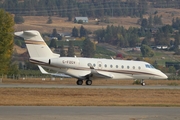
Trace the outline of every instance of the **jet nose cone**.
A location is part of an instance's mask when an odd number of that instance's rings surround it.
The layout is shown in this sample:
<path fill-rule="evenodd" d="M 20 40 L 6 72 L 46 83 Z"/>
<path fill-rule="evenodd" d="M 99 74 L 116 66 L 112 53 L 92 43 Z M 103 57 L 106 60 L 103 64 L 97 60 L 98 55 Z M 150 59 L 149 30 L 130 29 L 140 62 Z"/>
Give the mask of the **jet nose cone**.
<path fill-rule="evenodd" d="M 157 71 L 156 72 L 157 76 L 155 76 L 155 79 L 163 79 L 161 80 L 166 79 L 168 78 L 168 76 L 159 70 Z"/>
<path fill-rule="evenodd" d="M 167 79 L 168 77 L 166 74 L 162 73 L 161 75 L 162 79 Z"/>

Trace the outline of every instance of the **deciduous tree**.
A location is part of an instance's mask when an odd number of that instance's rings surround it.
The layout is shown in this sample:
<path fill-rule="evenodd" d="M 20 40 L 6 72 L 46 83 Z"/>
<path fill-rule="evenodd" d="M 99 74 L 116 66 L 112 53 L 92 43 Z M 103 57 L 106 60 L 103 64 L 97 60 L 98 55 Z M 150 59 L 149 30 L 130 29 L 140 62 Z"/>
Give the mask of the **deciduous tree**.
<path fill-rule="evenodd" d="M 150 47 L 144 44 L 141 46 L 141 52 L 143 57 L 153 57 L 154 55 L 154 53 Z"/>
<path fill-rule="evenodd" d="M 14 35 L 13 37 L 14 29 L 13 30 L 14 23 L 13 16 L 10 14 L 1 9 L 0 10 L 0 72 L 1 74 L 6 73 L 7 73 L 8 69 L 9 69 L 8 67 L 10 63 L 11 57 L 13 50 L 13 39 Z"/>

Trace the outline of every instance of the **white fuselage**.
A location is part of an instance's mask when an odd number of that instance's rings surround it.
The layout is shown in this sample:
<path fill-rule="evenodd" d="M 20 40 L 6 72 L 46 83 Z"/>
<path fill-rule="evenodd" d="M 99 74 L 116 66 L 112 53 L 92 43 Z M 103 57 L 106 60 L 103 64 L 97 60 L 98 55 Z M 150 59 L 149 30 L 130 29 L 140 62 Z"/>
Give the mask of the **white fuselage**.
<path fill-rule="evenodd" d="M 29 30 L 25 31 L 15 32 L 15 35 L 24 38 L 30 57 L 30 62 L 31 62 L 40 66 L 44 66 L 57 71 L 78 79 L 77 82 L 78 85 L 82 85 L 83 81 L 81 80 L 86 80 L 86 85 L 91 85 L 92 83 L 92 79 L 96 78 L 111 79 L 141 79 L 143 84 L 143 79 L 167 79 L 167 76 L 159 70 L 155 69 L 153 66 L 146 62 L 141 61 L 121 60 L 106 59 L 88 58 L 65 57 L 60 57 L 60 55 L 52 52 L 43 39 L 38 31 L 34 30 Z M 40 67 L 41 71 L 43 69 Z M 47 74 L 47 72 L 44 73 Z"/>
<path fill-rule="evenodd" d="M 45 67 L 48 67 L 59 72 L 75 77 L 75 78 L 84 79 L 85 75 L 89 74 L 93 71 L 91 70 L 96 70 L 99 73 L 112 79 L 167 79 L 167 76 L 159 70 L 152 67 L 149 63 L 141 61 L 123 60 L 106 59 L 86 58 L 66 57 L 60 57 L 58 58 L 54 58 L 47 60 L 47 59 L 42 61 L 44 62 L 45 61 L 47 62 L 43 64 L 40 64 Z M 105 77 L 99 76 L 99 78 L 103 78 Z M 92 69 L 91 69 L 91 65 L 94 68 Z"/>

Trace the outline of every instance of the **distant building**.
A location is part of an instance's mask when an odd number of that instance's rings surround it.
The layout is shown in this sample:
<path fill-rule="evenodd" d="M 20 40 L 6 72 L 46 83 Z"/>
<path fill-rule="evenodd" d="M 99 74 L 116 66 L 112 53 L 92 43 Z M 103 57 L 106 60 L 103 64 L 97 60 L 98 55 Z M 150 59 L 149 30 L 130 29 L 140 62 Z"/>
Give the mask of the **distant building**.
<path fill-rule="evenodd" d="M 88 17 L 75 17 L 74 20 L 74 22 L 78 23 L 81 19 L 83 23 L 88 23 Z"/>
<path fill-rule="evenodd" d="M 63 37 L 68 38 L 72 36 L 72 34 L 68 32 L 64 32 L 62 33 L 58 33 L 59 35 Z"/>

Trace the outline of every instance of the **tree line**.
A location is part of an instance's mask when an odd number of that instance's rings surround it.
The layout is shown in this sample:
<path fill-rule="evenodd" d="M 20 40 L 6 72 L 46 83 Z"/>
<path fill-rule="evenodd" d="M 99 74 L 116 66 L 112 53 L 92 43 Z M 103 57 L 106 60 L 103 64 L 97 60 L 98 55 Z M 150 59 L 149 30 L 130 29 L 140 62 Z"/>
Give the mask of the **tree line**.
<path fill-rule="evenodd" d="M 124 16 L 139 17 L 146 13 L 147 13 L 148 8 L 152 7 L 159 8 L 180 8 L 180 1 L 178 0 L 126 0 L 83 0 L 85 1 L 77 0 L 26 0 L 22 1 L 16 0 L 5 0 L 4 2 L 0 2 L 0 8 L 2 8 L 11 13 L 16 14 L 25 15 L 32 16 L 30 15 L 45 16 L 50 16 L 57 15 L 62 17 L 83 16 L 93 17 L 110 16 Z"/>
<path fill-rule="evenodd" d="M 146 19 L 146 17 L 139 21 L 141 21 L 141 28 L 130 27 L 129 29 L 125 29 L 123 26 L 119 26 L 109 25 L 105 28 L 95 31 L 96 39 L 101 43 L 108 43 L 112 45 L 116 45 L 118 47 L 134 47 L 139 46 L 143 44 L 150 46 L 159 46 L 157 45 L 164 46 L 164 45 L 167 46 L 172 47 L 172 51 L 173 50 L 178 54 L 180 54 L 179 50 L 180 38 L 180 19 L 178 18 L 172 20 L 172 25 L 164 25 L 164 26 L 161 24 L 161 20 L 157 20 L 159 21 L 159 27 L 154 27 L 158 25 L 150 22 L 151 20 L 151 18 Z M 140 38 L 143 38 L 143 40 L 140 40 Z M 173 38 L 174 40 L 171 39 Z M 152 40 L 153 38 L 153 42 Z"/>
<path fill-rule="evenodd" d="M 148 0 L 140 0 L 136 1 L 126 0 L 128 1 L 120 0 L 87 0 L 83 2 L 79 0 L 25 0 L 22 2 L 17 1 L 19 0 L 4 0 L 6 1 L 0 3 L 0 7 L 11 13 L 15 14 L 32 16 L 30 15 L 45 16 L 50 16 L 57 15 L 62 17 L 75 16 L 86 16 L 91 17 L 112 16 L 126 16 L 139 17 L 146 13 L 147 13 Z"/>
<path fill-rule="evenodd" d="M 149 2 L 153 3 L 151 5 L 156 8 L 180 8 L 180 1 L 178 0 L 149 0 Z"/>

